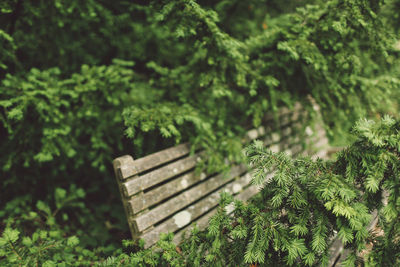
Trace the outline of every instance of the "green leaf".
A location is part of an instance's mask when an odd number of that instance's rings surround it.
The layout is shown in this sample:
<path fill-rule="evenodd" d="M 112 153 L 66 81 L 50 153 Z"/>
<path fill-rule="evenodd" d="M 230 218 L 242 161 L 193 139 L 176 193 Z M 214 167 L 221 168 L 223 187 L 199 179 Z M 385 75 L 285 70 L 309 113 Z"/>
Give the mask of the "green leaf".
<path fill-rule="evenodd" d="M 13 243 L 17 241 L 19 237 L 20 232 L 16 229 L 8 228 L 6 228 L 3 233 L 2 236 L 6 242 L 10 242 Z M 4 242 L 3 240 L 2 244 Z"/>
<path fill-rule="evenodd" d="M 55 264 L 57 263 L 51 260 L 48 260 L 44 262 L 42 266 L 45 267 L 51 267 L 58 266 Z"/>
<path fill-rule="evenodd" d="M 367 177 L 366 182 L 366 189 L 372 192 L 373 193 L 377 192 L 379 189 L 379 184 L 378 180 L 374 177 Z"/>
<path fill-rule="evenodd" d="M 23 237 L 22 242 L 22 244 L 28 247 L 32 245 L 33 243 L 31 238 L 29 237 Z"/>
<path fill-rule="evenodd" d="M 312 266 L 314 264 L 315 258 L 315 254 L 312 252 L 308 253 L 303 257 L 303 258 L 305 262 L 308 266 Z"/>
<path fill-rule="evenodd" d="M 0 257 L 3 257 L 7 255 L 7 254 L 6 250 L 2 249 L 1 246 L 2 246 L 1 243 L 1 237 L 0 240 Z"/>
<path fill-rule="evenodd" d="M 287 248 L 288 254 L 288 262 L 289 264 L 293 264 L 296 258 L 300 256 L 303 256 L 306 252 L 307 254 L 307 249 L 304 242 L 304 239 L 295 239 L 293 240 L 292 240 Z"/>
<path fill-rule="evenodd" d="M 60 188 L 56 188 L 55 191 L 55 198 L 56 206 L 58 209 L 62 208 L 62 206 L 67 194 L 67 191 L 64 189 Z"/>
<path fill-rule="evenodd" d="M 352 231 L 352 230 L 346 227 L 341 227 L 338 233 L 338 237 L 341 239 L 344 244 L 346 244 L 352 241 L 354 238 Z"/>
<path fill-rule="evenodd" d="M 70 237 L 69 237 L 67 241 L 67 245 L 73 247 L 78 245 L 79 244 L 79 240 L 76 236 L 72 236 Z"/>
<path fill-rule="evenodd" d="M 10 119 L 18 121 L 22 119 L 24 114 L 22 110 L 18 108 L 15 108 L 13 109 L 8 112 L 8 116 Z"/>
<path fill-rule="evenodd" d="M 36 208 L 41 211 L 45 212 L 47 216 L 51 216 L 51 212 L 50 208 L 47 204 L 40 200 L 36 203 Z"/>
<path fill-rule="evenodd" d="M 320 252 L 324 251 L 327 245 L 326 241 L 326 237 L 323 236 L 318 233 L 317 233 L 313 235 L 312 243 L 311 243 L 313 251 Z"/>

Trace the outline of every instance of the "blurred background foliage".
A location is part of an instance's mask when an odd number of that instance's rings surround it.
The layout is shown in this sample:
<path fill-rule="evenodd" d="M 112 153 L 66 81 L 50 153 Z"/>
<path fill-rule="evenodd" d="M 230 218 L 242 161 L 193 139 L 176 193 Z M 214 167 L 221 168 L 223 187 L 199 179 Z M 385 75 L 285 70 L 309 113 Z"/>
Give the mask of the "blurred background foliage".
<path fill-rule="evenodd" d="M 297 100 L 310 110 L 309 95 L 320 105 L 326 129 L 333 144 L 344 145 L 349 141 L 348 130 L 359 117 L 379 118 L 384 112 L 397 116 L 400 82 L 399 0 L 339 0 L 197 1 L 185 0 L 163 1 L 138 1 L 72 0 L 38 1 L 6 0 L 0 2 L 0 162 L 1 166 L 0 231 L 11 226 L 27 236 L 40 231 L 55 231 L 52 236 L 43 234 L 43 240 L 61 240 L 68 236 L 79 236 L 80 243 L 72 242 L 76 255 L 85 250 L 86 259 L 110 255 L 129 234 L 113 177 L 111 162 L 113 158 L 128 153 L 137 158 L 184 141 L 207 149 L 209 170 L 221 169 L 225 158 L 241 161 L 241 139 L 247 128 L 260 125 L 265 112 L 276 112 L 279 106 L 292 107 Z M 58 198 L 72 199 L 57 205 Z"/>

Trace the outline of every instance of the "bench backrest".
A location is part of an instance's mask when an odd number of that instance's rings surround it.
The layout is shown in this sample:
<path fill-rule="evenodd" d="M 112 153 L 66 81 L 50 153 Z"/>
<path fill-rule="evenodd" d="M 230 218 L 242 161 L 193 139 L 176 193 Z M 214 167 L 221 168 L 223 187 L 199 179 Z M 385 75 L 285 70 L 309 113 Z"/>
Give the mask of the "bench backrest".
<path fill-rule="evenodd" d="M 160 233 L 167 232 L 174 232 L 176 243 L 182 238 L 182 234 L 195 222 L 199 228 L 206 228 L 209 219 L 216 211 L 220 193 L 224 191 L 231 193 L 238 199 L 245 201 L 258 192 L 258 188 L 250 183 L 251 177 L 248 168 L 244 165 L 231 165 L 230 173 L 209 174 L 196 172 L 195 168 L 202 155 L 201 151 L 191 155 L 189 144 L 182 144 L 135 160 L 128 155 L 114 159 L 114 168 L 133 239 L 144 239 L 146 248 L 154 244 L 159 238 Z M 277 118 L 267 117 L 264 126 L 248 131 L 243 141 L 247 143 L 255 139 L 263 140 L 266 146 L 275 151 L 285 151 L 291 155 L 306 154 L 313 154 L 323 158 L 326 154 L 326 148 L 328 141 L 322 126 L 317 124 L 313 129 L 309 127 L 304 127 L 307 114 L 298 103 L 292 111 L 285 108 L 279 110 Z"/>

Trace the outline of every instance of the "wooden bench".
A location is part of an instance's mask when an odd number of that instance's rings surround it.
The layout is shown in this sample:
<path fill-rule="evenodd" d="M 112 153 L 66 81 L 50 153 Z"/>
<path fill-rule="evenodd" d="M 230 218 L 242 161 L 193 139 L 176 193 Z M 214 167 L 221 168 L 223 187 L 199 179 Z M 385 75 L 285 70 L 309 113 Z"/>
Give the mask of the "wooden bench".
<path fill-rule="evenodd" d="M 201 160 L 202 150 L 191 155 L 189 144 L 182 144 L 135 160 L 129 155 L 123 156 L 113 160 L 114 168 L 123 203 L 133 239 L 144 239 L 146 248 L 152 246 L 159 238 L 160 233 L 167 232 L 174 232 L 176 243 L 182 238 L 182 234 L 195 222 L 199 228 L 206 228 L 209 219 L 216 211 L 220 193 L 224 191 L 231 193 L 238 199 L 245 201 L 258 192 L 258 188 L 250 183 L 251 179 L 250 170 L 243 164 L 232 164 L 229 173 L 210 174 L 202 173 L 198 174 L 195 170 L 197 163 Z M 313 128 L 303 126 L 309 118 L 309 113 L 303 109 L 299 103 L 291 110 L 284 108 L 280 109 L 275 119 L 271 116 L 267 117 L 262 127 L 248 131 L 242 142 L 248 143 L 255 139 L 263 140 L 266 146 L 275 151 L 285 151 L 294 156 L 300 154 L 312 154 L 321 157 L 325 157 L 328 143 L 325 132 L 319 123 Z"/>

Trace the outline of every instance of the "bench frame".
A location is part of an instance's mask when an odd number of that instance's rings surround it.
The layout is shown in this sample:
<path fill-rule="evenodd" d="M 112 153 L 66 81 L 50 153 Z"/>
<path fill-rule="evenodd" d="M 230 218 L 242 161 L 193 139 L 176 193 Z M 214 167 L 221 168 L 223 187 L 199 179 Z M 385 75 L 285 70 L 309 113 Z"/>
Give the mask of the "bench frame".
<path fill-rule="evenodd" d="M 188 143 L 184 143 L 135 160 L 129 155 L 117 158 L 113 163 L 116 177 L 131 232 L 134 239 L 145 239 L 145 248 L 152 246 L 159 238 L 160 233 L 167 232 L 175 232 L 174 242 L 178 243 L 181 239 L 184 232 L 191 229 L 191 225 L 195 222 L 200 229 L 204 229 L 207 225 L 210 217 L 215 214 L 221 192 L 229 192 L 237 199 L 246 201 L 258 192 L 259 188 L 251 184 L 251 176 L 249 168 L 243 164 L 226 163 L 231 167 L 228 173 L 209 174 L 196 172 L 196 167 L 203 154 L 202 150 L 192 154 Z M 321 125 L 317 123 L 314 128 L 304 127 L 304 120 L 308 119 L 309 112 L 305 111 L 298 102 L 293 109 L 283 108 L 279 110 L 277 117 L 266 116 L 264 126 L 248 131 L 242 142 L 247 144 L 256 139 L 263 140 L 265 145 L 275 152 L 284 151 L 292 155 L 313 155 L 325 158 L 328 141 L 324 130 Z M 314 106 L 314 110 L 318 111 L 318 107 Z M 305 138 L 308 142 L 302 142 Z"/>

